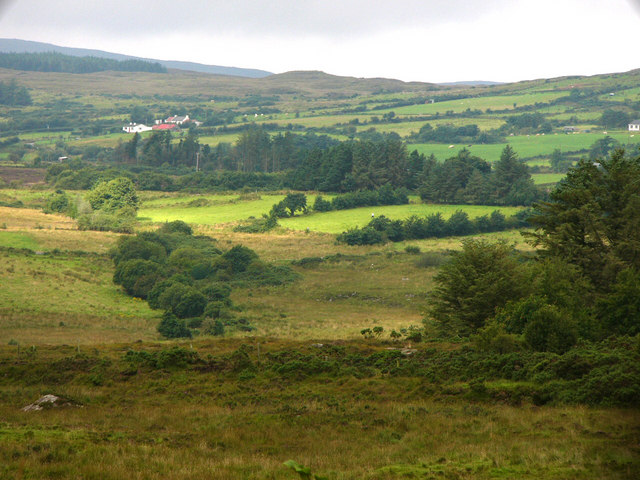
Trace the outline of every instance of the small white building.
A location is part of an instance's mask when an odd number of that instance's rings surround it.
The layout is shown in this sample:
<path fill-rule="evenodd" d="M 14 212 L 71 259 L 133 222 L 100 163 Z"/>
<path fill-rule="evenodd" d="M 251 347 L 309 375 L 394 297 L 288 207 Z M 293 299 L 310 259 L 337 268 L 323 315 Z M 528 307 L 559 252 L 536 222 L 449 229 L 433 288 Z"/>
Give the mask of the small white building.
<path fill-rule="evenodd" d="M 631 131 L 636 131 L 636 132 L 640 131 L 640 120 L 635 120 L 628 124 L 628 130 Z"/>
<path fill-rule="evenodd" d="M 123 126 L 123 131 L 127 133 L 138 133 L 152 130 L 152 127 L 147 126 L 143 124 L 129 123 L 131 124 Z"/>
<path fill-rule="evenodd" d="M 181 125 L 190 121 L 191 121 L 188 114 L 184 116 L 172 116 L 166 119 L 164 123 L 170 124 L 174 124 Z"/>

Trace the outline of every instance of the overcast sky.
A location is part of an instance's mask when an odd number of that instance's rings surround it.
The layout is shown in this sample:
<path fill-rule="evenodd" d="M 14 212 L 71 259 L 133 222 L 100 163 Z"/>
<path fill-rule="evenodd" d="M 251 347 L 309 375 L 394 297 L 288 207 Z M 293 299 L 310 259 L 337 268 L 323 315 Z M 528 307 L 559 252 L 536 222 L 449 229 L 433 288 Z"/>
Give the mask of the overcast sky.
<path fill-rule="evenodd" d="M 640 0 L 220 0 L 0 0 L 0 37 L 45 42 L 63 46 L 97 49 L 143 57 L 262 69 L 278 73 L 293 70 L 320 70 L 337 75 L 395 78 L 408 81 L 442 82 L 468 80 L 512 81 L 568 75 L 584 75 L 624 71 L 640 67 L 637 42 L 640 23 Z"/>

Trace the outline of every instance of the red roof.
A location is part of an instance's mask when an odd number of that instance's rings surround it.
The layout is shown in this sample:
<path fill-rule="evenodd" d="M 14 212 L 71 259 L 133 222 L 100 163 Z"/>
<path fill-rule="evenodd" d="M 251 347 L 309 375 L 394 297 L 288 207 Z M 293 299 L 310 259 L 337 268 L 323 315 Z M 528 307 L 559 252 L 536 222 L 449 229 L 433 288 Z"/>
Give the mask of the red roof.
<path fill-rule="evenodd" d="M 173 124 L 158 124 L 160 125 L 156 125 L 152 126 L 152 129 L 157 130 L 169 130 L 177 128 L 177 125 Z"/>

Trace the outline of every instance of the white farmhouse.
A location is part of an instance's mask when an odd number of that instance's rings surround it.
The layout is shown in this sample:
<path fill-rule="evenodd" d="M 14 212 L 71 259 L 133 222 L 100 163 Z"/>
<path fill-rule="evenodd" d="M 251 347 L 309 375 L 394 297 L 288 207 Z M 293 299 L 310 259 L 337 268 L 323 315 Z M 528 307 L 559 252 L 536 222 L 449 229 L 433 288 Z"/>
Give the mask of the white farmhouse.
<path fill-rule="evenodd" d="M 631 131 L 640 131 L 640 120 L 635 120 L 628 124 L 628 130 Z"/>
<path fill-rule="evenodd" d="M 129 123 L 131 124 L 123 126 L 123 131 L 127 133 L 138 133 L 152 130 L 152 127 L 147 126 L 143 124 Z"/>

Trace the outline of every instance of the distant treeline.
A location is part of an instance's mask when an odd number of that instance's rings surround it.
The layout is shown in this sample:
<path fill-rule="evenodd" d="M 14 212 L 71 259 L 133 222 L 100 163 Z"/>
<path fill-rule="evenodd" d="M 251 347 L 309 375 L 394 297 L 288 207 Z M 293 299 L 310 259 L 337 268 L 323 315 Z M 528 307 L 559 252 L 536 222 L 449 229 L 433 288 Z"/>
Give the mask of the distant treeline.
<path fill-rule="evenodd" d="M 418 192 L 424 201 L 440 203 L 506 205 L 528 205 L 542 198 L 542 192 L 534 185 L 527 167 L 507 145 L 500 159 L 493 165 L 465 150 L 441 163 L 416 151 L 409 153 L 405 144 L 396 134 L 386 135 L 375 141 L 355 140 L 340 142 L 325 136 L 280 134 L 272 138 L 265 132 L 255 129 L 244 133 L 234 145 L 220 144 L 214 148 L 200 145 L 196 136 L 190 133 L 175 144 L 169 132 L 155 133 L 143 140 L 136 134 L 101 159 L 107 164 L 116 164 L 124 168 L 141 189 L 160 190 L 237 190 L 245 187 L 264 190 L 285 188 L 294 190 L 342 193 L 374 190 L 384 187 Z M 104 179 L 105 170 L 74 162 L 51 166 L 47 179 L 59 189 L 89 189 L 97 179 Z M 193 172 L 197 161 L 201 172 Z M 96 157 L 86 160 L 100 160 L 99 152 Z"/>
<path fill-rule="evenodd" d="M 14 79 L 13 79 L 6 83 L 0 81 L 0 105 L 15 106 L 26 106 L 32 104 L 32 100 L 30 95 L 24 86 L 19 86 Z"/>
<path fill-rule="evenodd" d="M 81 57 L 66 55 L 54 52 L 44 53 L 0 53 L 0 68 L 29 71 L 72 73 L 90 73 L 109 70 L 114 71 L 137 72 L 166 73 L 167 69 L 158 63 L 154 63 L 141 60 L 125 60 L 121 61 L 110 59 L 87 56 Z"/>

